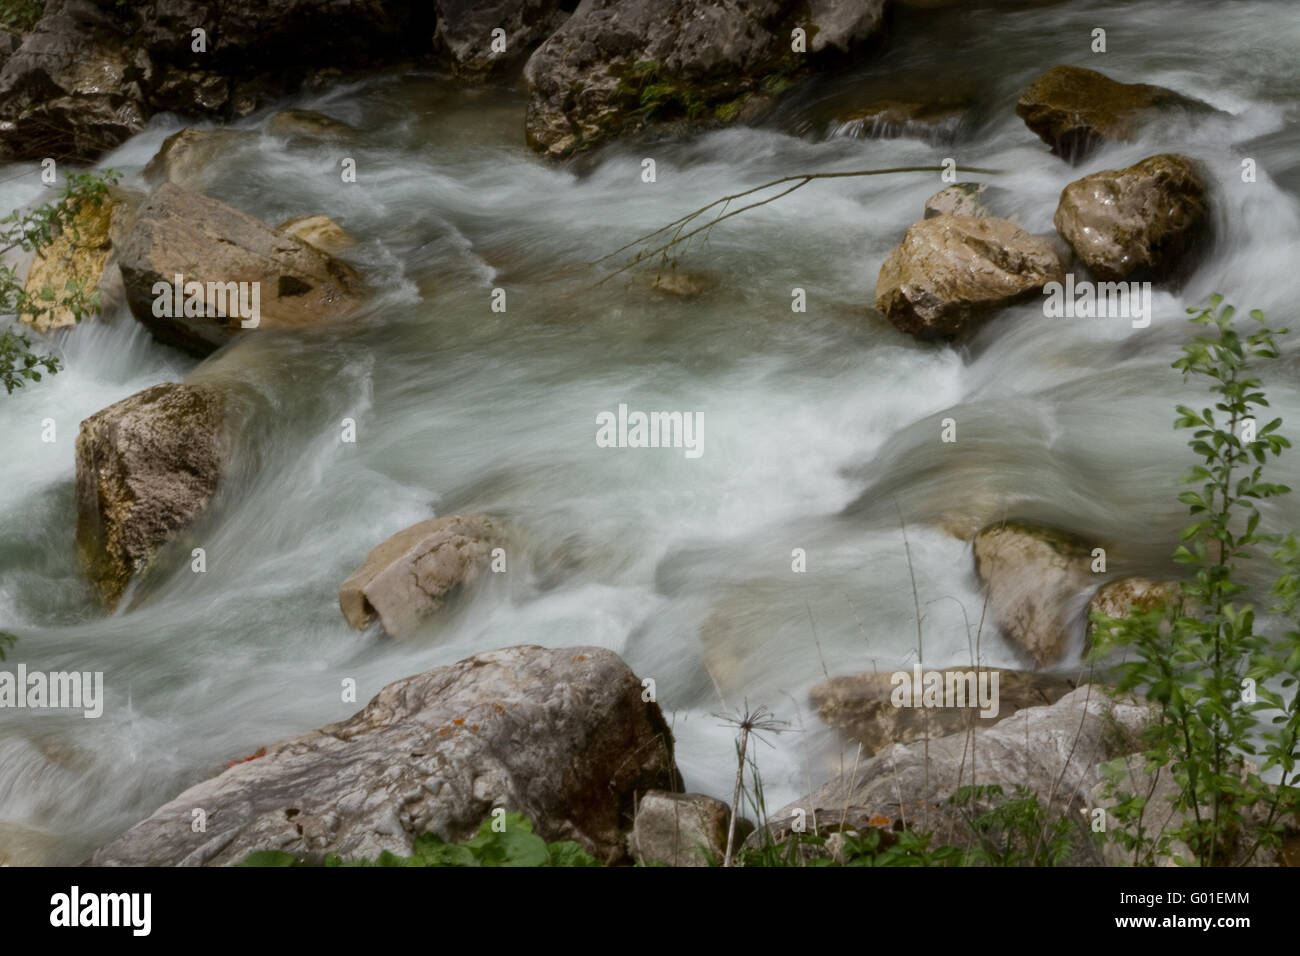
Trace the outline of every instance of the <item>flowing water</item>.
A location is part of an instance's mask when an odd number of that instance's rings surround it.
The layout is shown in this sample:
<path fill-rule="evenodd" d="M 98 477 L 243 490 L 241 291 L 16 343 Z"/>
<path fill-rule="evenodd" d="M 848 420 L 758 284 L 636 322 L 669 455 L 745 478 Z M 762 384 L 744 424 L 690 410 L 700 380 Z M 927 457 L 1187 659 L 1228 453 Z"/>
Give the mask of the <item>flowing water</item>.
<path fill-rule="evenodd" d="M 6 710 L 0 723 L 0 861 L 76 862 L 191 784 L 272 742 L 348 716 L 388 682 L 484 650 L 520 643 L 608 646 L 657 686 L 689 788 L 729 796 L 735 732 L 713 715 L 763 704 L 791 726 L 757 751 L 770 804 L 797 797 L 849 760 L 807 704 L 807 690 L 826 675 L 910 666 L 918 654 L 914 599 L 899 519 L 906 525 L 928 665 L 968 663 L 981 604 L 968 544 L 950 532 L 1007 515 L 1052 522 L 1106 543 L 1112 571 L 1163 574 L 1182 516 L 1173 485 L 1189 461 L 1172 423 L 1174 403 L 1190 395 L 1170 365 L 1188 332 L 1184 310 L 1216 292 L 1296 326 L 1300 243 L 1300 8 L 1288 2 L 1178 3 L 983 6 L 902 16 L 887 53 L 849 75 L 798 89 L 767 127 L 705 132 L 668 142 L 619 145 L 572 169 L 543 164 L 522 145 L 523 93 L 510 89 L 455 91 L 427 74 L 391 74 L 286 104 L 322 110 L 359 128 L 356 184 L 341 183 L 337 147 L 293 145 L 259 132 L 270 111 L 237 124 L 252 131 L 214 163 L 203 190 L 268 222 L 325 212 L 361 241 L 348 253 L 377 289 L 363 314 L 310 334 L 253 334 L 201 364 L 153 342 L 124 309 L 53 341 L 67 370 L 0 400 L 0 625 L 20 636 L 6 669 L 104 671 L 107 700 L 102 718 Z M 1078 176 L 1172 149 L 1200 159 L 1213 180 L 1215 240 L 1186 286 L 1157 291 L 1151 327 L 1135 330 L 1127 319 L 1045 319 L 1040 301 L 1007 310 L 962 349 L 916 344 L 870 308 L 878 266 L 941 183 L 937 174 L 824 181 L 725 223 L 679 261 L 705 290 L 686 300 L 651 289 L 654 269 L 594 287 L 588 262 L 714 198 L 791 173 L 957 162 L 998 169 L 999 209 L 1033 232 L 1049 232 L 1059 190 Z M 186 376 L 230 385 L 247 413 L 238 453 L 212 507 L 184 544 L 206 549 L 207 572 L 191 573 L 185 550 L 105 616 L 76 565 L 73 443 L 80 419 L 147 386 Z M 427 516 L 474 510 L 500 514 L 516 531 L 508 565 L 404 643 L 350 630 L 337 607 L 337 586 L 381 539 Z M 1016 96 L 1035 75 L 1058 62 L 1095 67 L 1120 80 L 1166 84 L 1225 111 L 1209 121 L 1172 120 L 1073 168 L 1053 157 L 1013 113 Z M 847 102 L 914 96 L 968 98 L 976 107 L 936 138 L 860 139 L 830 120 Z M 703 413 L 703 451 L 597 448 L 596 415 L 618 407 Z M 180 121 L 163 119 L 103 160 L 139 187 L 139 170 Z M 1267 382 L 1273 405 L 1288 423 L 1300 419 L 1293 360 L 1282 360 Z M 2 208 L 43 198 L 30 167 L 0 169 Z M 1013 652 L 986 627 L 978 648 L 985 664 L 1016 666 Z M 1269 521 L 1296 526 L 1295 502 L 1269 508 Z M 1091 30 L 1107 29 L 1109 53 L 1089 52 Z M 1258 182 L 1241 182 L 1241 158 L 1257 159 Z M 941 419 L 957 420 L 957 443 L 939 441 Z M 341 701 L 342 679 L 356 679 L 359 703 Z M 656 159 L 657 182 L 641 182 L 642 158 Z M 806 289 L 807 313 L 791 312 L 793 288 Z M 356 420 L 357 442 L 340 441 L 342 419 Z M 506 290 L 507 311 L 491 311 L 491 289 Z M 807 553 L 807 573 L 791 573 L 793 549 Z M 1293 454 L 1278 478 L 1300 484 Z M 45 418 L 55 419 L 57 441 L 40 440 Z"/>

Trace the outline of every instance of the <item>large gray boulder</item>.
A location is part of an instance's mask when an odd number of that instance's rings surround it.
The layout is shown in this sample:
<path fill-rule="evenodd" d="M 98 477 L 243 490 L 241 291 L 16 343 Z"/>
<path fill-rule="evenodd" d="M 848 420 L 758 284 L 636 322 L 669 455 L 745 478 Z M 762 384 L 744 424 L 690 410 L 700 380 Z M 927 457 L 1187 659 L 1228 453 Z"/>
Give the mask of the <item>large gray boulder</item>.
<path fill-rule="evenodd" d="M 1161 153 L 1121 170 L 1104 170 L 1071 182 L 1062 192 L 1054 218 L 1056 229 L 1096 278 L 1107 282 L 1134 277 L 1160 279 L 1168 277 L 1206 231 L 1208 222 L 1206 188 L 1191 160 L 1181 156 Z"/>
<path fill-rule="evenodd" d="M 915 222 L 880 267 L 876 289 L 876 306 L 899 329 L 922 339 L 954 339 L 973 331 L 996 310 L 1036 294 L 1049 282 L 1064 279 L 1064 263 L 1053 242 L 1031 235 L 1007 220 L 990 217 L 942 215 Z"/>
<path fill-rule="evenodd" d="M 278 849 L 318 863 L 333 852 L 346 857 L 372 857 L 385 850 L 409 856 L 413 838 L 428 831 L 447 841 L 465 840 L 497 806 L 529 816 L 537 833 L 549 841 L 574 840 L 607 864 L 624 859 L 636 795 L 652 790 L 680 790 L 671 734 L 656 702 L 643 702 L 641 682 L 614 652 L 596 647 L 549 649 L 521 645 L 485 653 L 390 684 L 353 717 L 267 748 L 265 755 L 238 764 L 184 792 L 93 855 L 96 865 L 232 865 L 256 850 Z M 194 832 L 192 810 L 205 810 L 207 831 Z"/>
<path fill-rule="evenodd" d="M 122 244 L 119 259 L 127 300 L 135 317 L 159 340 L 202 357 L 240 335 L 273 328 L 304 328 L 348 314 L 360 305 L 363 290 L 361 278 L 352 267 L 303 242 L 225 204 L 172 183 L 164 183 L 140 209 L 132 229 Z M 204 315 L 177 315 L 174 301 L 168 315 L 157 315 L 158 283 L 174 284 L 176 275 L 204 285 Z M 231 283 L 257 293 L 259 309 L 256 325 L 244 326 L 244 319 L 228 306 Z"/>
<path fill-rule="evenodd" d="M 884 0 L 618 0 L 589 0 L 534 52 L 524 69 L 530 93 L 525 130 L 529 144 L 551 158 L 562 158 L 651 123 L 681 120 L 728 122 L 743 116 L 747 102 L 814 68 L 815 64 L 857 51 L 878 35 L 883 26 Z M 792 31 L 798 27 L 807 33 L 806 53 L 792 50 Z"/>
<path fill-rule="evenodd" d="M 1012 645 L 1037 666 L 1059 663 L 1083 632 L 1081 595 L 1095 583 L 1091 569 L 1091 549 L 1080 538 L 1054 529 L 1015 522 L 1003 522 L 982 530 L 972 541 L 976 575 L 987 589 L 988 611 Z"/>
<path fill-rule="evenodd" d="M 801 818 L 810 831 L 815 815 L 819 823 L 844 819 L 855 828 L 890 823 L 938 833 L 934 844 L 961 843 L 969 834 L 959 812 L 946 801 L 963 785 L 997 785 L 1009 796 L 1022 784 L 1037 793 L 1041 802 L 1057 811 L 1074 812 L 1090 807 L 1090 793 L 1102 779 L 1100 764 L 1136 750 L 1139 734 L 1152 715 L 1146 704 L 1130 699 L 1113 700 L 1102 686 L 1083 685 L 1051 704 L 1023 709 L 996 725 L 934 740 L 895 745 L 859 763 L 855 768 L 773 814 L 769 825 L 776 836 L 784 837 Z"/>
<path fill-rule="evenodd" d="M 378 617 L 387 635 L 403 638 L 417 628 L 423 619 L 434 613 L 454 590 L 472 583 L 487 564 L 493 545 L 501 540 L 502 530 L 495 521 L 479 513 L 426 520 L 395 534 L 372 550 L 362 565 L 345 580 L 339 591 L 339 603 L 345 617 L 354 628 L 363 629 Z"/>
<path fill-rule="evenodd" d="M 105 408 L 83 421 L 76 441 L 77 541 L 81 560 L 105 604 L 115 607 L 132 576 L 146 568 L 160 547 L 194 522 L 210 503 L 232 448 L 226 394 L 212 386 L 169 383 L 149 388 Z"/>
<path fill-rule="evenodd" d="M 1120 83 L 1094 70 L 1069 66 L 1056 66 L 1036 79 L 1023 91 L 1015 110 L 1030 129 L 1052 148 L 1053 152 L 1072 162 L 1083 158 L 1103 142 L 1129 140 L 1143 118 L 1158 110 L 1180 109 L 1200 115 L 1213 111 L 1208 105 L 1159 86 Z"/>

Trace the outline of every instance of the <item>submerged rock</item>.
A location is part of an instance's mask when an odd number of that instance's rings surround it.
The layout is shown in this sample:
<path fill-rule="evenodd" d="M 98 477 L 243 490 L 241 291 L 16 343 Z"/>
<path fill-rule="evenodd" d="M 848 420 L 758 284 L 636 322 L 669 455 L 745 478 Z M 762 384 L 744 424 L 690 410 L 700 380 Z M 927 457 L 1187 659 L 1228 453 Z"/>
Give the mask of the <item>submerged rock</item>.
<path fill-rule="evenodd" d="M 1206 187 L 1191 161 L 1181 156 L 1161 153 L 1121 170 L 1103 170 L 1068 184 L 1063 191 L 1054 217 L 1054 226 L 1096 278 L 1106 281 L 1135 277 L 1167 278 L 1206 230 L 1208 224 Z"/>
<path fill-rule="evenodd" d="M 947 215 L 923 220 L 910 226 L 902 242 L 882 263 L 876 286 L 876 306 L 898 329 L 923 339 L 955 338 L 972 330 L 993 311 L 1033 295 L 1049 282 L 1063 280 L 1064 268 L 1060 254 L 1050 241 L 1033 236 L 1005 219 Z"/>
<path fill-rule="evenodd" d="M 1090 621 L 1093 614 L 1099 614 L 1121 620 L 1136 612 L 1141 613 L 1165 608 L 1172 601 L 1182 599 L 1180 586 L 1175 582 L 1158 582 L 1142 577 L 1134 576 L 1111 581 L 1099 588 L 1092 598 L 1087 608 L 1089 617 L 1088 632 L 1089 644 L 1094 638 L 1097 626 Z"/>
<path fill-rule="evenodd" d="M 318 143 L 337 143 L 346 140 L 358 131 L 352 126 L 315 110 L 292 109 L 277 112 L 266 123 L 264 129 L 267 134 L 295 142 Z"/>
<path fill-rule="evenodd" d="M 1093 583 L 1090 547 L 1079 538 L 1053 529 L 1007 521 L 987 528 L 974 537 L 973 546 L 976 574 L 987 590 L 989 612 L 1009 641 L 1038 666 L 1061 662 L 1080 628 L 1075 603 L 1080 594 Z"/>
<path fill-rule="evenodd" d="M 339 603 L 345 617 L 354 628 L 363 629 L 377 616 L 388 635 L 402 638 L 416 628 L 424 618 L 435 612 L 452 591 L 475 580 L 489 558 L 494 542 L 501 538 L 500 526 L 483 514 L 467 514 L 427 520 L 397 533 L 371 551 L 363 564 L 346 579 L 339 591 Z"/>
<path fill-rule="evenodd" d="M 975 668 L 951 667 L 938 670 L 945 688 L 950 685 L 965 696 L 966 707 L 949 705 L 940 707 L 896 706 L 893 699 L 898 683 L 891 672 L 866 673 L 834 677 L 813 687 L 809 698 L 824 723 L 837 729 L 850 747 L 861 743 L 863 756 L 870 756 L 892 744 L 905 743 L 928 736 L 932 739 L 966 731 L 972 727 L 989 727 L 1026 707 L 1051 704 L 1074 688 L 1070 681 L 1048 675 L 985 667 Z M 987 717 L 981 710 L 980 689 L 993 691 Z M 913 670 L 901 669 L 907 680 L 910 702 Z M 971 673 L 976 674 L 974 687 L 968 679 Z M 997 685 L 987 675 L 996 675 Z"/>
<path fill-rule="evenodd" d="M 1144 113 L 1160 108 L 1178 108 L 1203 113 L 1212 111 L 1208 105 L 1159 86 L 1120 83 L 1094 70 L 1058 65 L 1034 80 L 1021 95 L 1016 107 L 1017 114 L 1055 153 L 1071 161 L 1078 161 L 1104 141 L 1126 140 L 1131 137 Z"/>
<path fill-rule="evenodd" d="M 161 546 L 196 520 L 211 502 L 231 450 L 225 393 L 211 386 L 168 383 L 149 388 L 105 408 L 83 421 L 76 441 L 77 543 L 82 562 L 105 604 L 115 607 L 132 576 L 144 569 Z"/>
<path fill-rule="evenodd" d="M 703 5 L 694 0 L 589 0 L 532 54 L 525 69 L 530 95 L 526 121 L 527 140 L 533 148 L 553 158 L 565 157 L 646 125 L 676 120 L 730 122 L 742 116 L 749 98 L 771 92 L 830 56 L 858 50 L 882 30 L 884 0 L 732 0 L 724 4 Z M 807 53 L 792 52 L 792 29 L 807 31 Z"/>
<path fill-rule="evenodd" d="M 155 186 L 169 181 L 193 190 L 201 185 L 211 164 L 250 136 L 246 131 L 223 129 L 204 130 L 193 128 L 184 128 L 166 138 L 157 152 L 144 167 L 142 174 L 145 181 Z"/>
<path fill-rule="evenodd" d="M 409 856 L 415 836 L 428 832 L 452 843 L 466 839 L 497 806 L 529 816 L 536 832 L 548 841 L 574 840 L 605 863 L 623 860 L 636 796 L 654 790 L 680 790 L 671 733 L 656 702 L 643 702 L 641 682 L 615 653 L 595 646 L 552 649 L 521 645 L 482 654 L 390 684 L 353 717 L 268 747 L 265 752 L 187 790 L 93 855 L 94 865 L 233 865 L 257 850 L 276 849 L 319 863 L 329 854 L 372 858 L 384 850 Z M 190 820 L 196 806 L 207 811 L 207 832 L 194 832 Z"/>
<path fill-rule="evenodd" d="M 701 867 L 710 865 L 710 857 L 720 862 L 725 854 L 731 813 L 728 805 L 720 800 L 700 794 L 686 794 L 652 790 L 640 797 L 630 840 L 632 854 L 639 865 L 658 864 L 673 866 Z M 748 831 L 741 832 L 738 820 L 737 846 Z"/>
<path fill-rule="evenodd" d="M 322 215 L 311 215 L 292 218 L 276 227 L 277 231 L 301 240 L 330 255 L 338 254 L 355 245 L 357 241 L 329 217 Z"/>
<path fill-rule="evenodd" d="M 201 357 L 249 330 L 275 328 L 303 328 L 346 315 L 361 305 L 362 280 L 352 267 L 225 204 L 169 182 L 160 187 L 142 207 L 121 251 L 120 264 L 131 311 L 159 340 Z M 158 304 L 169 292 L 154 289 L 159 282 L 173 286 L 177 274 L 186 282 L 202 283 L 202 302 L 195 301 L 197 314 L 176 314 L 175 302 Z M 241 296 L 241 303 L 257 298 L 256 325 L 242 326 L 245 319 L 229 302 L 232 289 Z"/>
<path fill-rule="evenodd" d="M 930 219 L 945 215 L 964 216 L 983 218 L 993 215 L 983 200 L 989 188 L 985 183 L 959 183 L 947 187 L 927 199 L 924 209 L 924 219 Z"/>

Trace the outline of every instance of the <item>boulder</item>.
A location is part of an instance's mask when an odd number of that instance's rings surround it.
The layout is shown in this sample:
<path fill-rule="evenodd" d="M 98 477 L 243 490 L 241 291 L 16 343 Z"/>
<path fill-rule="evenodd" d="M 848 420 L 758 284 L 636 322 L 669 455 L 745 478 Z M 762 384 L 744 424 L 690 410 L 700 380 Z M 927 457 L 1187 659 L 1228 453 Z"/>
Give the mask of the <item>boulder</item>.
<path fill-rule="evenodd" d="M 352 126 L 315 110 L 294 109 L 277 112 L 265 123 L 264 130 L 267 134 L 296 142 L 332 144 L 345 141 L 358 131 Z"/>
<path fill-rule="evenodd" d="M 526 138 L 533 148 L 553 158 L 565 157 L 646 125 L 680 120 L 730 122 L 744 116 L 748 100 L 787 86 L 790 79 L 871 42 L 883 28 L 884 0 L 740 0 L 704 5 L 695 0 L 589 0 L 533 53 L 524 69 L 530 95 L 526 119 Z M 796 26 L 807 30 L 807 54 L 791 51 L 791 33 Z"/>
<path fill-rule="evenodd" d="M 99 313 L 108 314 L 122 301 L 124 293 L 119 272 L 115 267 L 117 249 L 123 238 L 138 200 L 119 189 L 111 189 L 97 202 L 84 200 L 77 208 L 68 227 L 64 228 L 35 256 L 27 274 L 25 289 L 33 297 L 44 300 L 45 308 L 36 313 L 20 315 L 21 320 L 41 332 L 76 325 L 77 319 L 68 303 L 68 283 L 75 282 L 99 292 Z M 52 294 L 53 299 L 46 299 L 46 293 Z"/>
<path fill-rule="evenodd" d="M 810 700 L 824 723 L 837 729 L 851 748 L 861 743 L 863 756 L 870 756 L 894 743 L 906 743 L 929 735 L 932 739 L 964 732 L 974 726 L 991 726 L 1027 707 L 1053 703 L 1074 688 L 1070 681 L 1044 674 L 984 667 L 980 668 L 951 667 L 937 670 L 943 676 L 944 686 L 961 681 L 963 677 L 977 670 L 977 681 L 984 679 L 979 672 L 997 675 L 996 713 L 982 716 L 975 695 L 970 698 L 970 707 L 962 708 L 950 706 L 929 708 L 895 706 L 891 698 L 897 684 L 890 672 L 862 673 L 831 678 L 815 686 L 810 693 Z M 899 671 L 912 681 L 912 670 Z"/>
<path fill-rule="evenodd" d="M 1015 110 L 1030 129 L 1052 148 L 1053 153 L 1073 162 L 1084 157 L 1104 141 L 1123 141 L 1131 137 L 1144 114 L 1157 109 L 1180 109 L 1206 114 L 1212 109 L 1205 104 L 1159 86 L 1120 83 L 1094 70 L 1058 65 L 1034 80 L 1020 96 Z"/>
<path fill-rule="evenodd" d="M 149 114 L 139 84 L 140 68 L 126 48 L 129 35 L 121 22 L 90 0 L 51 0 L 44 15 L 0 69 L 0 159 L 51 159 L 87 162 L 143 129 Z"/>
<path fill-rule="evenodd" d="M 869 825 L 906 825 L 919 831 L 936 833 L 934 845 L 969 842 L 969 831 L 957 808 L 947 802 L 960 786 L 997 785 L 1010 797 L 1022 785 L 1034 790 L 1049 812 L 1078 812 L 1091 806 L 1090 792 L 1102 778 L 1100 764 L 1131 751 L 1153 712 L 1145 704 L 1128 698 L 1112 699 L 1103 687 L 1083 685 L 1049 705 L 1026 708 L 994 726 L 975 729 L 972 740 L 965 734 L 895 745 L 859 763 L 853 769 L 771 815 L 769 829 L 778 840 L 788 835 L 802 810 L 805 823 L 845 820 L 857 830 Z M 751 846 L 763 838 L 761 831 L 748 838 Z"/>
<path fill-rule="evenodd" d="M 207 171 L 214 161 L 249 137 L 247 131 L 222 129 L 203 130 L 194 128 L 185 128 L 167 137 L 157 152 L 144 167 L 142 176 L 150 185 L 157 186 L 167 182 L 175 183 L 189 189 L 197 189 L 203 182 Z"/>
<path fill-rule="evenodd" d="M 332 255 L 342 253 L 356 244 L 356 240 L 340 226 L 328 217 L 323 215 L 312 215 L 292 218 L 276 227 L 277 231 L 303 241 L 327 254 Z"/>
<path fill-rule="evenodd" d="M 1093 583 L 1090 547 L 1079 538 L 1053 529 L 1007 521 L 987 528 L 974 537 L 973 546 L 976 573 L 987 594 L 989 612 L 1011 644 L 1038 666 L 1061 662 L 1080 627 L 1075 605 L 1079 595 Z"/>
<path fill-rule="evenodd" d="M 922 339 L 949 339 L 971 332 L 995 310 L 1033 295 L 1050 282 L 1064 279 L 1062 256 L 1052 242 L 1029 234 L 1006 219 L 948 215 L 923 220 L 910 226 L 901 244 L 891 252 L 880 268 L 876 289 L 876 306 L 899 329 Z"/>
<path fill-rule="evenodd" d="M 1121 620 L 1136 612 L 1141 613 L 1165 608 L 1171 600 L 1180 600 L 1181 589 L 1176 582 L 1156 582 L 1143 577 L 1133 576 L 1108 582 L 1098 589 L 1088 605 L 1089 624 L 1088 629 L 1089 645 L 1093 640 L 1097 627 L 1092 621 L 1092 614 L 1099 614 Z"/>
<path fill-rule="evenodd" d="M 199 356 L 207 355 L 238 335 L 262 329 L 303 328 L 346 315 L 361 305 L 362 280 L 352 267 L 225 204 L 170 182 L 158 188 L 141 209 L 121 249 L 120 262 L 127 299 L 136 318 L 159 340 Z M 161 294 L 154 291 L 157 283 L 173 284 L 178 274 L 184 283 L 202 283 L 205 306 L 198 315 L 154 315 Z M 261 312 L 256 325 L 243 328 L 237 310 L 226 306 L 232 283 L 249 283 L 245 288 L 257 293 Z"/>
<path fill-rule="evenodd" d="M 1125 169 L 1100 171 L 1068 184 L 1061 195 L 1053 221 L 1058 231 L 1097 279 L 1110 282 L 1131 277 L 1160 279 L 1168 277 L 1205 232 L 1208 222 L 1205 184 L 1190 160 L 1176 154 L 1155 155 Z"/>
<path fill-rule="evenodd" d="M 80 558 L 106 606 L 115 607 L 132 576 L 144 569 L 161 546 L 196 520 L 210 504 L 231 451 L 231 436 L 227 423 L 227 401 L 223 392 L 211 386 L 168 383 L 146 389 L 101 410 L 83 421 L 76 441 L 77 544 Z"/>
<path fill-rule="evenodd" d="M 219 4 L 180 0 L 46 0 L 43 16 L 6 58 L 3 49 L 15 40 L 0 44 L 0 158 L 91 160 L 143 129 L 150 116 L 159 111 L 227 117 L 248 115 L 262 103 L 289 94 L 326 73 L 336 77 L 428 54 L 434 25 L 433 5 L 397 0 L 223 0 Z M 194 29 L 206 30 L 206 48 L 194 50 Z"/>
<path fill-rule="evenodd" d="M 635 796 L 654 790 L 680 790 L 671 733 L 656 702 L 642 702 L 642 683 L 615 653 L 597 646 L 551 649 L 523 645 L 485 653 L 388 684 L 362 711 L 347 719 L 266 748 L 266 752 L 190 788 L 94 854 L 94 865 L 232 865 L 258 850 L 281 850 L 320 864 L 328 854 L 372 858 L 385 850 L 410 856 L 413 838 L 427 832 L 452 843 L 470 837 L 496 806 L 528 815 L 537 833 L 548 841 L 574 840 L 603 862 L 618 863 L 626 854 L 625 832 L 632 825 Z M 207 832 L 194 832 L 190 820 L 196 806 L 207 811 Z"/>
<path fill-rule="evenodd" d="M 947 187 L 927 199 L 924 209 L 924 218 L 929 219 L 947 215 L 984 218 L 992 215 L 984 200 L 989 187 L 985 183 L 959 183 Z"/>
<path fill-rule="evenodd" d="M 630 840 L 632 856 L 641 865 L 658 864 L 672 866 L 702 867 L 710 865 L 710 857 L 719 862 L 724 858 L 731 813 L 727 804 L 707 795 L 652 791 L 640 797 Z"/>
<path fill-rule="evenodd" d="M 339 590 L 339 603 L 345 617 L 354 628 L 363 629 L 378 617 L 385 632 L 393 637 L 404 637 L 417 628 L 422 620 L 437 610 L 452 591 L 475 580 L 489 558 L 495 542 L 501 539 L 501 530 L 495 521 L 479 513 L 426 520 L 395 534 L 372 550 L 362 565 L 345 580 Z"/>
<path fill-rule="evenodd" d="M 437 17 L 433 48 L 459 78 L 477 78 L 515 66 L 542 41 L 561 26 L 569 16 L 574 4 L 560 0 L 434 0 Z M 492 47 L 494 29 L 504 30 L 505 51 L 495 52 Z"/>

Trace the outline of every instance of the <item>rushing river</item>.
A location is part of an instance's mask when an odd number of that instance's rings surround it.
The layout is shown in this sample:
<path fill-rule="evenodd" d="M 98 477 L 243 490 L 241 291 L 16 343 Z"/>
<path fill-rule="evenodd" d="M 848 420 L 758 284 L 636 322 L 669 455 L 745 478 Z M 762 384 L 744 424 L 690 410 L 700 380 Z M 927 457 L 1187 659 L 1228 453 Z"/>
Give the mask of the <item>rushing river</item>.
<path fill-rule="evenodd" d="M 377 289 L 365 313 L 319 333 L 250 335 L 200 365 L 152 340 L 124 309 L 53 341 L 67 370 L 0 400 L 0 628 L 20 636 L 4 668 L 104 671 L 107 699 L 102 718 L 7 710 L 0 719 L 0 862 L 76 862 L 191 784 L 270 743 L 350 715 L 387 682 L 488 649 L 520 643 L 608 646 L 656 684 L 689 789 L 730 796 L 735 736 L 714 714 L 763 704 L 791 727 L 757 752 L 770 805 L 807 792 L 840 766 L 841 749 L 807 703 L 808 688 L 830 675 L 911 665 L 918 641 L 900 520 L 906 525 L 929 664 L 968 663 L 981 604 L 968 544 L 948 531 L 1012 515 L 1077 529 L 1108 545 L 1111 571 L 1164 574 L 1183 514 L 1174 483 L 1191 460 L 1172 424 L 1174 403 L 1190 394 L 1170 366 L 1188 332 L 1184 310 L 1216 291 L 1294 327 L 1300 292 L 1300 7 L 1291 2 L 1181 3 L 1072 3 L 904 14 L 886 54 L 849 75 L 797 89 L 765 128 L 731 128 L 664 143 L 616 146 L 573 169 L 543 164 L 522 143 L 523 92 L 511 89 L 457 91 L 427 74 L 392 74 L 285 103 L 236 125 L 254 131 L 213 165 L 203 191 L 269 222 L 325 212 L 360 241 L 348 254 Z M 1184 288 L 1156 291 L 1153 324 L 1134 330 L 1127 319 L 1045 319 L 1040 301 L 1009 309 L 962 349 L 917 344 L 871 310 L 878 266 L 941 183 L 937 173 L 820 182 L 723 225 L 679 262 L 706 287 L 689 300 L 652 290 L 653 268 L 597 286 L 588 262 L 714 198 L 791 173 L 957 162 L 998 169 L 996 208 L 1033 232 L 1050 232 L 1058 193 L 1071 179 L 1173 149 L 1200 160 L 1214 181 L 1214 243 Z M 249 412 L 234 465 L 195 537 L 208 554 L 203 575 L 183 563 L 142 583 L 110 617 L 98 607 L 75 559 L 74 440 L 81 419 L 145 386 L 186 377 L 231 385 Z M 338 610 L 337 587 L 381 539 L 427 516 L 479 510 L 506 518 L 519 538 L 508 567 L 403 643 L 351 630 Z M 1167 85 L 1225 111 L 1209 121 L 1167 123 L 1072 168 L 1052 155 L 1013 113 L 1018 92 L 1057 62 L 1098 68 L 1118 79 Z M 848 103 L 913 96 L 970 98 L 976 107 L 941 140 L 855 138 L 826 120 Z M 703 451 L 597 448 L 596 415 L 619 407 L 703 413 Z M 356 184 L 341 182 L 337 147 L 292 145 L 257 131 L 274 108 L 316 108 L 358 127 Z M 164 118 L 102 160 L 140 189 L 139 171 L 180 121 Z M 1288 424 L 1300 422 L 1294 358 L 1269 368 L 1269 397 Z M 35 166 L 0 168 L 2 210 L 43 198 Z M 987 626 L 979 639 L 985 664 L 1017 666 L 1010 648 Z M 1300 526 L 1300 498 L 1267 509 L 1270 521 Z M 1300 453 L 1290 453 L 1276 474 L 1300 488 Z M 1108 53 L 1089 52 L 1093 28 L 1107 29 Z M 1242 157 L 1258 161 L 1258 182 L 1241 182 Z M 957 420 L 957 442 L 939 441 L 941 419 Z M 341 701 L 341 680 L 356 679 L 359 703 Z M 641 182 L 642 158 L 656 159 L 657 182 Z M 793 288 L 806 289 L 807 312 L 791 312 Z M 340 441 L 343 418 L 356 420 L 356 443 Z M 793 549 L 807 553 L 807 573 L 791 573 Z M 506 312 L 491 311 L 492 288 L 506 290 Z M 45 418 L 55 419 L 57 441 L 41 441 Z"/>

